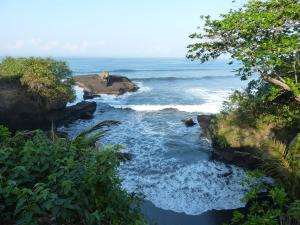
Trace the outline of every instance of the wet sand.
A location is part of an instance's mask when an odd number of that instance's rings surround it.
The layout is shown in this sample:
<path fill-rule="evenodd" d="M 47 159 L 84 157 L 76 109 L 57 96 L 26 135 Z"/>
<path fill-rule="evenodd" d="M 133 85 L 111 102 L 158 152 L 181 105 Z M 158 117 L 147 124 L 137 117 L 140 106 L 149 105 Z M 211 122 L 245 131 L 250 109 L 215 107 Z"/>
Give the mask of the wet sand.
<path fill-rule="evenodd" d="M 180 213 L 174 212 L 170 210 L 166 210 L 158 208 L 155 205 L 148 201 L 145 201 L 142 206 L 142 210 L 146 217 L 148 224 L 165 225 L 221 225 L 230 222 L 231 217 L 234 210 L 212 210 L 199 215 L 188 215 L 184 213 Z M 246 209 L 239 209 L 240 212 Z"/>

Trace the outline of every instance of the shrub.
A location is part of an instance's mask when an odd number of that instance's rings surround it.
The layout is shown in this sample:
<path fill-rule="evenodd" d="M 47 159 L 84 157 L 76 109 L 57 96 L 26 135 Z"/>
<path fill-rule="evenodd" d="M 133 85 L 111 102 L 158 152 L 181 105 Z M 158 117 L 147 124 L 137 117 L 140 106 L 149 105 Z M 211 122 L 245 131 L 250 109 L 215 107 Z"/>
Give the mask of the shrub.
<path fill-rule="evenodd" d="M 119 162 L 115 153 L 120 146 L 109 147 L 100 152 L 88 142 L 77 140 L 73 142 L 56 136 L 52 132 L 51 136 L 39 130 L 28 132 L 19 132 L 12 136 L 8 134 L 6 129 L 0 129 L 0 137 L 5 137 L 6 142 L 0 141 L 0 224 L 18 224 L 22 225 L 43 224 L 107 224 L 111 225 L 144 224 L 144 220 L 139 211 L 139 198 L 134 194 L 128 194 L 121 187 L 120 180 L 116 172 Z"/>
<path fill-rule="evenodd" d="M 294 224 L 299 224 L 300 220 L 300 203 L 298 199 L 294 200 L 289 198 L 288 194 L 284 188 L 280 184 L 274 183 L 272 184 L 264 182 L 264 172 L 255 170 L 255 171 L 249 172 L 247 179 L 243 181 L 243 184 L 248 187 L 250 187 L 250 191 L 246 194 L 243 200 L 247 202 L 247 214 L 242 214 L 238 211 L 235 211 L 233 214 L 230 225 L 261 225 Z"/>

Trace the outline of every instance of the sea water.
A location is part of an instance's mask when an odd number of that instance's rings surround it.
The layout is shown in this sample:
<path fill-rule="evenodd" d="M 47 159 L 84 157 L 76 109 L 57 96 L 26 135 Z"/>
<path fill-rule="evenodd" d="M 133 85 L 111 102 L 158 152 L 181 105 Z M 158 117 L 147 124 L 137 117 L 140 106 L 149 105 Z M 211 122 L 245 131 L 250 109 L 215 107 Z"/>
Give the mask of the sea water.
<path fill-rule="evenodd" d="M 126 145 L 121 151 L 133 154 L 133 159 L 122 164 L 119 169 L 123 188 L 130 192 L 141 192 L 145 195 L 145 199 L 159 208 L 189 215 L 199 215 L 212 209 L 233 209 L 245 206 L 240 200 L 247 189 L 239 183 L 246 177 L 244 170 L 238 167 L 209 159 L 213 150 L 210 141 L 202 135 L 202 130 L 198 125 L 191 127 L 185 127 L 181 120 L 188 118 L 196 119 L 198 114 L 211 114 L 220 112 L 223 103 L 234 89 L 243 89 L 248 82 L 243 82 L 235 76 L 233 71 L 235 67 L 222 60 L 205 63 L 191 62 L 186 59 L 165 58 L 147 59 L 140 59 L 78 58 L 76 59 L 65 59 L 73 71 L 73 75 L 92 74 L 107 70 L 112 74 L 127 76 L 140 87 L 136 93 L 127 93 L 121 96 L 104 95 L 92 100 L 97 102 L 97 109 L 92 120 L 80 120 L 62 129 L 66 131 L 72 136 L 104 120 L 110 119 L 121 121 L 120 125 L 113 127 L 99 143 L 100 146 L 119 144 Z M 78 102 L 82 100 L 82 89 L 75 87 Z"/>

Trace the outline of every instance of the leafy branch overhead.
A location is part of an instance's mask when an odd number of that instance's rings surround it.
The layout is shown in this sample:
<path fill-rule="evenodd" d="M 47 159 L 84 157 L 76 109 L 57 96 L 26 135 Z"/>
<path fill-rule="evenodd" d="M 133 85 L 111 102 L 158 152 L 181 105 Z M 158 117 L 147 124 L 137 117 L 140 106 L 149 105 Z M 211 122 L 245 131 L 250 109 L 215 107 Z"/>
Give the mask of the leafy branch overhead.
<path fill-rule="evenodd" d="M 243 7 L 237 10 L 232 10 L 227 14 L 222 14 L 220 20 L 214 20 L 207 16 L 202 16 L 204 23 L 204 27 L 203 32 L 190 35 L 191 38 L 196 40 L 196 43 L 188 45 L 188 52 L 187 57 L 191 59 L 198 59 L 203 62 L 217 58 L 223 54 L 229 54 L 233 60 L 237 60 L 241 63 L 241 67 L 235 72 L 243 79 L 247 79 L 250 76 L 258 73 L 261 79 L 273 85 L 278 88 L 283 92 L 288 92 L 292 95 L 294 99 L 300 102 L 300 85 L 299 81 L 300 59 L 300 3 L 296 0 L 272 0 L 268 1 L 252 0 Z"/>

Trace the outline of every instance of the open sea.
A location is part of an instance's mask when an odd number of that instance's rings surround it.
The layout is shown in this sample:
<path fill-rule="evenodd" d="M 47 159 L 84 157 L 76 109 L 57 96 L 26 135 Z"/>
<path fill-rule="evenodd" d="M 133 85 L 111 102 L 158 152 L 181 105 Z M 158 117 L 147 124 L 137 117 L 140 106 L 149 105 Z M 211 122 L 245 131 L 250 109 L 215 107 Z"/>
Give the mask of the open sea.
<path fill-rule="evenodd" d="M 130 153 L 134 156 L 132 160 L 122 164 L 119 170 L 123 188 L 130 192 L 138 191 L 145 195 L 145 201 L 143 209 L 148 221 L 157 221 L 158 225 L 219 225 L 228 220 L 230 211 L 223 210 L 239 208 L 245 206 L 240 200 L 248 189 L 239 183 L 246 177 L 245 171 L 238 167 L 210 160 L 212 149 L 210 141 L 201 135 L 202 131 L 198 125 L 186 128 L 181 119 L 192 118 L 196 121 L 197 115 L 217 113 L 221 110 L 222 102 L 227 99 L 234 89 L 240 89 L 246 86 L 247 82 L 243 82 L 232 72 L 235 67 L 221 60 L 201 64 L 197 62 L 191 62 L 186 59 L 170 58 L 141 59 L 79 58 L 64 58 L 72 69 L 73 75 L 94 74 L 106 70 L 113 74 L 127 76 L 140 87 L 136 93 L 127 93 L 121 96 L 102 95 L 101 97 L 93 99 L 98 106 L 93 119 L 89 120 L 80 120 L 60 129 L 73 136 L 90 127 L 104 120 L 119 120 L 121 124 L 113 127 L 99 143 L 100 146 L 119 144 L 126 144 L 122 151 Z M 82 100 L 82 90 L 76 86 L 77 102 Z"/>

